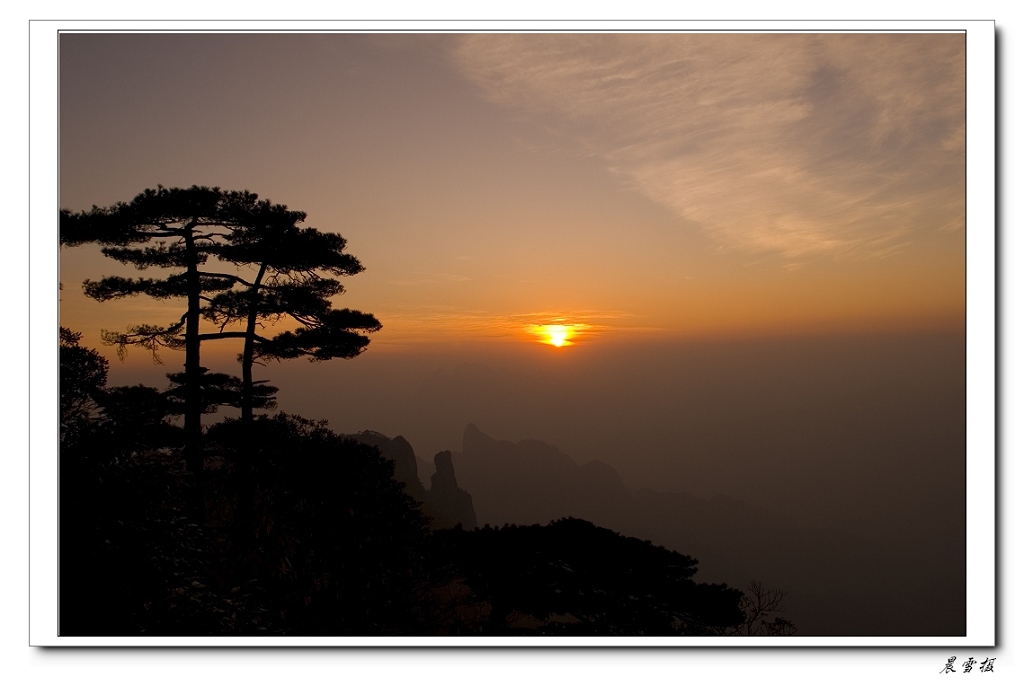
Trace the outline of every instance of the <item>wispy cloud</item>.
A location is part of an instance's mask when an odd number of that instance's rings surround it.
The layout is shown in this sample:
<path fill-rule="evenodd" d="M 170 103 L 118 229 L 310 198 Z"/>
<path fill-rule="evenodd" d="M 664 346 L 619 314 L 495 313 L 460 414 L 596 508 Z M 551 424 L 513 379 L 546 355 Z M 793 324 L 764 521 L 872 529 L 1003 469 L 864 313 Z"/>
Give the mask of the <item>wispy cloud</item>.
<path fill-rule="evenodd" d="M 453 282 L 470 281 L 470 277 L 461 275 L 440 273 L 413 272 L 411 277 L 407 279 L 403 279 L 389 282 L 393 285 L 409 286 Z"/>
<path fill-rule="evenodd" d="M 436 306 L 432 307 L 396 307 L 386 313 L 388 336 L 399 339 L 410 336 L 423 337 L 437 336 L 449 339 L 454 331 L 477 338 L 524 338 L 526 332 L 532 327 L 555 324 L 562 324 L 574 327 L 578 338 L 588 339 L 621 333 L 657 332 L 662 330 L 636 324 L 636 316 L 625 312 L 602 310 L 545 311 L 502 314 L 481 310 L 463 310 L 452 307 Z"/>
<path fill-rule="evenodd" d="M 584 154 L 598 155 L 627 185 L 699 225 L 719 249 L 778 253 L 790 264 L 814 255 L 882 257 L 904 248 L 921 232 L 963 227 L 964 54 L 962 37 L 950 34 L 824 34 L 484 35 L 461 36 L 452 54 L 462 72 L 479 85 L 485 97 L 555 127 Z"/>

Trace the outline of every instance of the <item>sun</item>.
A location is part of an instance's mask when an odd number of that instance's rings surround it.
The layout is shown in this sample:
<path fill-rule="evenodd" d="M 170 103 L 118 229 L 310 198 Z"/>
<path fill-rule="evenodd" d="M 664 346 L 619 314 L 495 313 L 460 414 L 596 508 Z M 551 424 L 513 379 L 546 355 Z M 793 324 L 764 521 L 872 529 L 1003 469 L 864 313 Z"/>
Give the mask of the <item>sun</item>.
<path fill-rule="evenodd" d="M 547 342 L 556 347 L 561 347 L 567 344 L 574 332 L 571 327 L 563 325 L 545 325 L 544 332 L 548 339 Z"/>
<path fill-rule="evenodd" d="M 533 325 L 527 328 L 537 339 L 540 342 L 558 348 L 574 345 L 571 339 L 577 334 L 577 327 L 573 325 L 559 324 L 546 324 L 542 325 Z"/>

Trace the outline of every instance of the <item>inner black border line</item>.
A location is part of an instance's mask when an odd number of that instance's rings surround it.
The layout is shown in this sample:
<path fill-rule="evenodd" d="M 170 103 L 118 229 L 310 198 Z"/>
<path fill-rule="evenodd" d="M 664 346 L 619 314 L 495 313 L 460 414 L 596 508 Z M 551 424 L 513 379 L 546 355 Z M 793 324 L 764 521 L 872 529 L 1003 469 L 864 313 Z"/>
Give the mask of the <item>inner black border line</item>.
<path fill-rule="evenodd" d="M 406 29 L 367 28 L 338 28 L 338 29 L 239 29 L 239 28 L 199 28 L 194 29 L 58 29 L 57 34 L 256 34 L 274 35 L 318 34 L 318 35 L 409 34 L 962 34 L 965 39 L 965 127 L 968 120 L 967 76 L 969 72 L 966 64 L 969 57 L 966 40 L 968 29 L 891 29 L 850 28 L 850 29 L 700 29 L 700 28 L 678 28 L 652 29 L 652 28 L 638 28 L 633 30 L 571 28 L 564 29 L 493 29 L 454 31 L 407 28 Z M 518 24 L 584 23 L 585 24 L 632 23 L 635 24 L 645 23 L 691 24 L 698 23 L 742 22 L 742 23 L 788 24 L 788 23 L 893 23 L 894 22 L 922 23 L 920 20 L 834 20 L 797 19 L 797 20 L 703 19 L 703 20 L 616 19 L 579 20 L 579 19 L 357 19 L 357 20 L 316 20 L 316 19 L 244 19 L 178 20 L 177 19 L 104 19 L 66 20 L 60 19 L 29 19 L 29 44 L 31 57 L 31 24 L 51 23 L 203 23 L 247 24 L 248 23 L 266 24 L 266 23 L 307 24 L 321 22 L 334 24 L 398 23 L 459 24 L 459 23 L 485 23 L 486 24 L 514 22 Z M 999 115 L 998 114 L 999 95 L 999 43 L 995 19 L 925 20 L 936 23 L 992 23 L 994 32 L 995 186 L 993 190 L 995 220 L 993 229 L 996 238 L 993 257 L 995 341 L 995 357 L 994 357 L 995 389 L 995 415 L 993 419 L 995 434 L 995 483 L 993 493 L 994 518 L 995 518 L 994 554 L 996 562 L 994 592 L 998 599 L 1000 578 L 998 562 L 999 561 L 999 487 L 1000 426 L 999 407 L 1002 393 L 998 375 L 1002 347 L 999 340 L 1001 297 L 998 295 L 1003 270 L 1000 269 L 999 195 L 998 180 L 1001 159 L 998 153 Z M 931 645 L 931 646 L 742 646 L 742 645 L 643 645 L 643 646 L 622 645 L 379 645 L 360 646 L 359 645 L 309 646 L 271 645 L 271 646 L 249 645 L 244 646 L 211 646 L 210 644 L 197 644 L 193 646 L 64 646 L 64 648 L 265 648 L 265 647 L 299 649 L 342 648 L 343 649 L 414 649 L 414 650 L 474 648 L 473 649 L 594 649 L 595 648 L 658 650 L 676 648 L 694 649 L 733 649 L 734 647 L 748 650 L 775 650 L 778 649 L 931 649 L 944 647 L 990 647 L 981 645 L 978 646 Z M 969 279 L 966 278 L 969 264 L 967 255 L 969 244 L 966 232 L 967 205 L 970 195 L 967 192 L 967 154 L 969 150 L 967 143 L 967 129 L 965 128 L 964 171 L 965 172 L 964 199 L 965 201 L 964 257 L 965 300 L 969 300 Z M 30 264 L 28 264 L 29 285 L 29 376 L 31 380 L 31 240 L 28 247 Z M 29 496 L 31 501 L 31 382 L 29 384 Z M 994 617 L 995 619 L 993 648 L 998 647 L 1000 633 L 999 603 L 996 601 Z M 31 64 L 29 65 L 29 146 L 31 150 Z M 31 604 L 31 521 L 29 522 L 29 600 Z M 28 190 L 29 190 L 30 225 L 31 225 L 31 154 L 29 156 Z M 964 439 L 965 500 L 966 496 L 967 454 L 969 447 Z M 821 638 L 855 638 L 853 635 L 822 636 Z M 29 645 L 31 645 L 31 611 L 29 612 Z M 347 638 L 386 638 L 380 636 L 352 636 Z M 134 635 L 112 636 L 106 638 L 136 638 Z M 58 589 L 58 638 L 61 636 L 59 631 L 59 588 Z M 926 636 L 905 636 L 904 638 L 922 638 Z M 58 566 L 59 566 L 59 534 L 58 534 Z M 966 308 L 964 326 L 967 327 Z M 966 588 L 964 598 L 965 605 L 967 600 Z M 58 171 L 60 167 L 58 145 Z M 965 517 L 968 509 L 965 501 Z M 966 562 L 966 540 L 965 540 L 965 562 Z M 58 493 L 58 510 L 59 510 L 59 493 Z"/>

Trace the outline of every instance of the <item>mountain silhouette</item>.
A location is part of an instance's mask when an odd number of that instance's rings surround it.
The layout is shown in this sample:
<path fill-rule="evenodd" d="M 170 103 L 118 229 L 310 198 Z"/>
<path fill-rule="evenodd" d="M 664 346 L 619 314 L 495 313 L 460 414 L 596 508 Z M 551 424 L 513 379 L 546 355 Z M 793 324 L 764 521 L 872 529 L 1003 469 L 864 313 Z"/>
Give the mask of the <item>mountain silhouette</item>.
<path fill-rule="evenodd" d="M 663 492 L 648 488 L 630 491 L 614 468 L 598 460 L 580 464 L 554 446 L 537 440 L 510 441 L 493 439 L 471 423 L 464 431 L 463 450 L 451 455 L 461 486 L 472 494 L 479 525 L 541 525 L 563 518 L 582 518 L 600 526 L 696 557 L 700 561 L 698 578 L 743 587 L 755 579 L 789 591 L 786 616 L 795 622 L 802 635 L 882 635 L 933 632 L 938 625 L 951 636 L 961 633 L 965 614 L 942 607 L 941 598 L 956 596 L 958 579 L 954 571 L 933 575 L 932 554 L 927 557 L 909 549 L 910 542 L 867 538 L 843 529 L 801 522 L 721 493 L 707 499 L 685 492 Z"/>
<path fill-rule="evenodd" d="M 565 517 L 583 518 L 605 527 L 611 521 L 620 521 L 631 506 L 632 498 L 615 469 L 597 460 L 581 466 L 557 448 L 539 440 L 524 440 L 515 443 L 493 439 L 482 432 L 472 423 L 464 431 L 463 452 L 453 454 L 453 462 L 463 485 L 474 497 L 480 524 L 544 524 Z"/>
<path fill-rule="evenodd" d="M 438 514 L 440 521 L 448 523 L 448 527 L 460 524 L 463 528 L 470 529 L 477 527 L 477 521 L 472 498 L 469 493 L 458 487 L 450 451 L 444 451 L 437 454 L 434 459 L 435 471 L 431 478 L 431 487 L 427 494 L 427 501 Z"/>
<path fill-rule="evenodd" d="M 460 525 L 466 528 L 475 528 L 477 523 L 472 496 L 458 486 L 450 453 L 442 452 L 435 456 L 430 490 L 425 488 L 418 475 L 420 461 L 407 440 L 400 435 L 392 438 L 378 432 L 366 430 L 357 434 L 351 434 L 346 437 L 377 448 L 381 455 L 395 464 L 395 479 L 404 485 L 406 493 L 421 504 L 423 513 L 428 517 L 433 528 L 449 528 Z"/>

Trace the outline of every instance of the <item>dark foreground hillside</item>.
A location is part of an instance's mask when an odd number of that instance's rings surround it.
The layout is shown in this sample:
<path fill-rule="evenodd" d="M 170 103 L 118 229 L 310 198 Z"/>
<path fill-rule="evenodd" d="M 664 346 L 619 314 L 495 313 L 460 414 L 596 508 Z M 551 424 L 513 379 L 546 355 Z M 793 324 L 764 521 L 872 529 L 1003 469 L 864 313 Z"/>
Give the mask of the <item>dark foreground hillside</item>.
<path fill-rule="evenodd" d="M 744 623 L 743 593 L 722 584 L 695 583 L 696 559 L 573 518 L 542 526 L 432 530 L 419 505 L 394 478 L 394 465 L 374 447 L 335 435 L 322 424 L 284 415 L 259 419 L 242 435 L 237 419 L 216 425 L 207 432 L 211 450 L 200 478 L 186 472 L 177 451 L 164 449 L 110 457 L 103 454 L 104 440 L 83 440 L 61 454 L 61 635 L 623 635 L 699 635 L 733 633 Z M 241 458 L 233 441 L 244 441 L 251 453 Z"/>
<path fill-rule="evenodd" d="M 61 634 L 91 634 L 401 634 L 422 628 L 415 601 L 425 581 L 422 572 L 422 547 L 427 541 L 425 519 L 392 476 L 391 466 L 371 447 L 339 439 L 318 425 L 282 416 L 260 422 L 262 456 L 258 468 L 220 455 L 207 458 L 200 486 L 174 452 L 150 452 L 114 463 L 64 456 L 62 474 Z M 293 448 L 276 456 L 271 434 Z"/>

